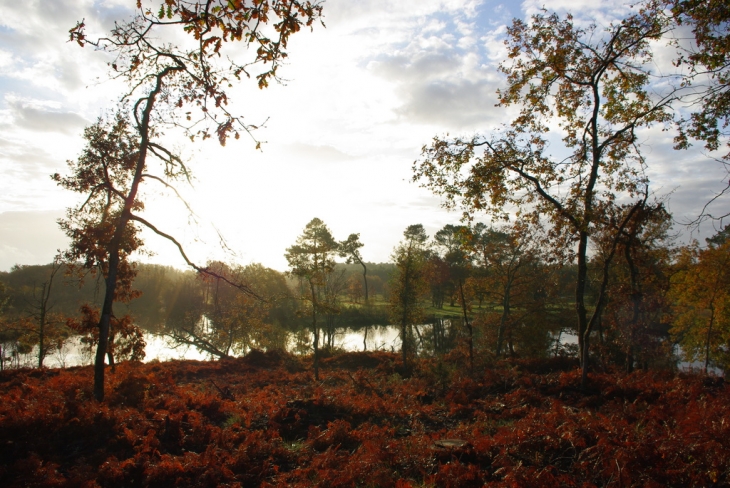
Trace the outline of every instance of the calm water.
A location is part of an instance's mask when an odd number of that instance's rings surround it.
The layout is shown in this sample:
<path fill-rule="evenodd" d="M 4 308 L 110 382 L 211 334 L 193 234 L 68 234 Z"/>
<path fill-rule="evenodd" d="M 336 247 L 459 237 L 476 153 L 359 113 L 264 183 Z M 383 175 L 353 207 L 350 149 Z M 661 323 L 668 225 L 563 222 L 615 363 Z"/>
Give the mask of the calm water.
<path fill-rule="evenodd" d="M 194 347 L 175 344 L 166 337 L 147 333 L 145 339 L 147 344 L 145 362 L 156 360 L 161 361 L 190 359 L 195 360 L 211 360 L 211 355 Z M 93 354 L 80 341 L 80 337 L 72 337 L 61 349 L 46 357 L 43 364 L 47 367 L 52 368 L 88 365 L 93 363 Z M 367 350 L 400 351 L 399 327 L 395 326 L 374 326 L 367 329 Z M 365 329 L 357 330 L 345 329 L 336 333 L 334 343 L 336 348 L 348 351 L 362 351 L 364 347 Z M 5 368 L 26 367 L 35 367 L 37 363 L 37 347 L 30 353 L 20 355 L 5 364 Z M 563 346 L 577 345 L 578 341 L 577 335 L 571 332 L 563 332 L 559 335 L 553 335 L 553 340 Z M 677 365 L 679 370 L 701 372 L 705 363 L 679 361 Z M 431 325 L 421 325 L 418 330 L 425 335 L 429 333 Z M 723 375 L 723 371 L 719 368 L 711 367 L 710 374 Z M 296 341 L 293 335 L 290 339 L 290 350 L 294 350 Z M 678 347 L 675 352 L 678 358 L 682 351 Z"/>
<path fill-rule="evenodd" d="M 173 344 L 167 337 L 146 333 L 145 340 L 147 344 L 145 362 L 156 360 L 162 361 L 188 359 L 197 360 L 206 360 L 211 359 L 209 354 L 191 346 Z M 66 343 L 62 349 L 47 356 L 44 361 L 44 366 L 52 368 L 79 366 L 92 364 L 94 355 L 80 341 L 80 337 L 72 337 Z M 400 341 L 397 327 L 391 326 L 374 326 L 369 329 L 367 337 L 367 350 L 377 350 L 396 351 L 400 349 Z M 335 347 L 350 351 L 359 351 L 363 349 L 364 330 L 357 331 L 347 330 L 335 334 Z M 37 346 L 30 354 L 22 354 L 11 360 L 12 364 L 5 363 L 5 368 L 26 367 L 35 367 L 37 363 Z M 295 342 L 293 336 L 290 342 L 293 346 Z"/>

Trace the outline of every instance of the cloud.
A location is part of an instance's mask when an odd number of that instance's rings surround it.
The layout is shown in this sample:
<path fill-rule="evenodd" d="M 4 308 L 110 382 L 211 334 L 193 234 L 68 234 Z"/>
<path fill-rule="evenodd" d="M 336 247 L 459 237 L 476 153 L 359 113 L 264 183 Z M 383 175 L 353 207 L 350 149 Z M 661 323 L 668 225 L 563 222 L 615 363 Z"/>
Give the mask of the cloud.
<path fill-rule="evenodd" d="M 524 0 L 521 7 L 526 17 L 543 14 L 543 9 L 548 8 L 548 13 L 556 12 L 562 15 L 570 12 L 574 17 L 574 24 L 587 27 L 588 25 L 595 24 L 602 26 L 607 26 L 615 20 L 624 18 L 638 11 L 630 2 L 586 2 L 583 0 L 552 0 L 547 4 L 542 0 Z"/>
<path fill-rule="evenodd" d="M 48 110 L 30 103 L 17 100 L 12 100 L 7 102 L 14 124 L 18 126 L 32 131 L 49 132 L 57 132 L 69 135 L 75 135 L 79 133 L 81 128 L 87 125 L 88 121 L 79 115 L 71 112 L 67 112 Z"/>
<path fill-rule="evenodd" d="M 285 145 L 285 150 L 294 154 L 297 158 L 301 158 L 317 162 L 338 162 L 352 160 L 354 157 L 339 150 L 334 147 L 326 145 L 312 145 L 304 143 L 294 143 Z"/>
<path fill-rule="evenodd" d="M 470 54 L 458 55 L 453 48 L 431 52 L 422 52 L 413 57 L 398 55 L 383 57 L 369 66 L 374 72 L 395 82 L 398 86 L 396 92 L 400 96 L 401 105 L 394 110 L 401 120 L 419 123 L 434 124 L 457 128 L 480 125 L 496 119 L 497 112 L 494 108 L 497 98 L 495 93 L 499 82 L 499 77 L 475 67 L 475 56 Z"/>
<path fill-rule="evenodd" d="M 421 83 L 401 88 L 404 99 L 404 104 L 396 110 L 399 115 L 412 121 L 446 125 L 458 128 L 478 125 L 498 120 L 499 109 L 495 109 L 496 98 L 494 85 L 486 81 L 472 82 L 467 80 L 451 81 L 438 80 L 430 83 Z"/>
<path fill-rule="evenodd" d="M 43 264 L 51 262 L 57 250 L 68 246 L 68 240 L 58 227 L 56 220 L 62 216 L 59 212 L 53 211 L 39 212 L 26 211 L 22 212 L 6 212 L 0 213 L 0 233 L 3 237 L 0 243 L 0 270 L 9 270 L 14 264 Z"/>
<path fill-rule="evenodd" d="M 504 50 L 498 47 L 506 31 L 504 24 L 507 20 L 504 9 L 495 9 L 499 13 L 487 12 L 485 6 L 475 2 L 467 12 L 441 10 L 421 17 L 419 21 L 411 25 L 407 42 L 391 44 L 389 54 L 380 54 L 372 58 L 367 65 L 369 71 L 395 85 L 400 104 L 394 110 L 400 122 L 433 125 L 457 129 L 476 128 L 482 129 L 499 118 L 495 116 L 502 113 L 493 109 L 497 101 L 496 90 L 503 79 L 496 69 L 499 58 L 495 54 Z"/>
<path fill-rule="evenodd" d="M 59 139 L 66 136 L 53 133 L 35 134 L 32 140 L 19 139 L 10 134 L 7 138 L 6 124 L 0 126 L 0 131 L 3 135 L 0 139 L 0 195 L 0 210 L 8 210 L 31 209 L 36 210 L 56 208 L 71 204 L 74 200 L 75 196 L 57 186 L 49 177 L 51 173 L 64 171 L 64 156 L 71 156 L 66 148 L 62 148 Z"/>

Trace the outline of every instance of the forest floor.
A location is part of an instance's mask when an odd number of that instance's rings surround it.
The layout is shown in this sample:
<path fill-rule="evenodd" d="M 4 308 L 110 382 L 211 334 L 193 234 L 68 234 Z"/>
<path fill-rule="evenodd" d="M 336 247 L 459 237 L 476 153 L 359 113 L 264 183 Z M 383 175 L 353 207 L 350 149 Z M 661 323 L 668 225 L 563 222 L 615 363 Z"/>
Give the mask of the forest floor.
<path fill-rule="evenodd" d="M 573 360 L 503 361 L 469 376 L 460 366 L 464 356 L 415 360 L 409 377 L 399 374 L 398 355 L 381 352 L 344 353 L 324 359 L 319 381 L 313 381 L 310 360 L 275 351 L 266 353 L 255 351 L 242 359 L 206 362 L 122 363 L 108 377 L 106 402 L 98 403 L 91 396 L 93 370 L 90 366 L 58 370 L 17 370 L 0 372 L 0 484 L 5 487 L 63 486 L 105 487 L 240 486 L 404 487 L 541 486 L 691 487 L 730 486 L 730 390 L 723 379 L 667 372 L 591 373 L 589 391 L 579 389 L 580 374 Z"/>

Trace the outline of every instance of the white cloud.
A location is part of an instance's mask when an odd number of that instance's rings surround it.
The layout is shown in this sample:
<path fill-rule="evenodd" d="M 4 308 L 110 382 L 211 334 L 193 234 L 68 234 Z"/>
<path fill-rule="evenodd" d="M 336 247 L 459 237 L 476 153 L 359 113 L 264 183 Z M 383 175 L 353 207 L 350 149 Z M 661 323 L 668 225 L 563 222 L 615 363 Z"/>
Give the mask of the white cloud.
<path fill-rule="evenodd" d="M 339 238 L 360 231 L 366 259 L 385 262 L 407 225 L 422 222 L 431 233 L 460 217 L 439 208 L 439 199 L 410 182 L 412 165 L 422 147 L 436 134 L 484 132 L 512 115 L 495 107 L 495 91 L 504 81 L 496 66 L 507 57 L 503 40 L 512 17 L 535 12 L 545 3 L 535 0 L 516 3 L 467 0 L 328 0 L 324 5 L 326 29 L 316 26 L 314 32 L 303 31 L 290 39 L 289 63 L 280 72 L 288 83 L 260 91 L 252 80 L 244 80 L 230 91 L 231 110 L 253 124 L 268 123 L 255 137 L 268 143 L 258 152 L 246 137 L 221 149 L 213 142 L 193 145 L 169 132 L 169 142 L 186 154 L 197 180 L 194 188 L 180 188 L 199 214 L 199 224 L 191 226 L 184 208 L 154 186 L 143 189 L 149 204 L 145 214 L 185 242 L 196 261 L 223 256 L 214 227 L 221 231 L 240 259 L 284 268 L 283 253 L 313 216 L 321 217 Z M 128 18 L 133 0 L 29 0 L 1 3 L 0 14 L 0 92 L 5 95 L 0 107 L 0 212 L 53 210 L 58 215 L 78 198 L 59 189 L 47 175 L 64 171 L 66 160 L 76 158 L 82 147 L 81 127 L 115 106 L 124 88 L 118 81 L 108 81 L 105 53 L 67 43 L 68 29 L 84 17 L 91 36 L 107 33 L 114 21 Z M 720 174 L 699 175 L 689 155 L 671 150 L 671 134 L 654 131 L 647 135 L 651 177 L 657 190 L 678 188 L 669 203 L 679 215 L 689 215 L 721 183 Z M 32 239 L 50 241 L 55 219 L 28 218 L 12 232 L 26 236 L 20 242 L 8 238 L 0 216 L 0 269 L 16 263 L 10 261 L 47 252 L 38 262 L 50 262 L 54 249 L 28 251 Z M 602 25 L 629 10 L 623 5 L 562 0 L 547 5 L 561 12 L 571 9 L 582 22 L 595 21 Z M 146 239 L 158 254 L 153 260 L 182 265 L 173 248 L 150 235 Z M 182 32 L 168 38 L 174 42 L 191 42 Z M 236 55 L 247 56 L 246 50 L 236 45 Z"/>
<path fill-rule="evenodd" d="M 56 220 L 63 215 L 59 212 L 55 211 L 37 212 L 25 211 L 23 212 L 6 212 L 0 213 L 0 235 L 2 239 L 0 243 L 0 270 L 7 270 L 15 264 L 45 264 L 50 262 L 58 249 L 67 247 L 67 239 L 57 226 Z"/>
<path fill-rule="evenodd" d="M 60 132 L 69 135 L 78 135 L 83 127 L 89 122 L 76 113 L 45 109 L 42 104 L 15 99 L 7 100 L 10 114 L 12 118 L 12 123 L 27 130 L 43 132 Z"/>

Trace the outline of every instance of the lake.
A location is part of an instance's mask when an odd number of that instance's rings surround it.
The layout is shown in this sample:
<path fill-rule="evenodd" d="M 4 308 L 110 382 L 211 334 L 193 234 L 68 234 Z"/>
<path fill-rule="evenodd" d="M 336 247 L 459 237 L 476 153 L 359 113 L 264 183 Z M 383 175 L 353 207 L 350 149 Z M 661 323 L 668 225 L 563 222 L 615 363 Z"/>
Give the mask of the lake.
<path fill-rule="evenodd" d="M 178 360 L 211 360 L 211 355 L 191 346 L 174 344 L 169 338 L 145 332 L 146 348 L 146 356 L 144 362 Z M 71 337 L 62 349 L 46 357 L 44 366 L 54 368 L 89 365 L 93 363 L 93 355 L 80 341 L 80 337 Z M 367 332 L 367 350 L 400 351 L 399 326 L 389 326 L 370 326 Z M 357 330 L 347 329 L 338 331 L 335 336 L 334 344 L 336 348 L 348 351 L 362 351 L 364 348 L 365 328 Z M 12 365 L 5 364 L 5 368 L 32 367 L 37 366 L 37 346 L 30 354 L 20 354 L 18 358 L 13 360 Z M 565 346 L 577 345 L 579 339 L 574 332 L 564 331 L 559 334 L 551 335 L 556 345 Z M 677 368 L 683 371 L 701 372 L 704 366 L 702 362 L 677 361 Z M 430 333 L 431 324 L 418 325 L 420 333 L 425 336 Z M 709 373 L 721 376 L 724 371 L 712 366 Z M 292 334 L 289 350 L 294 350 L 295 338 Z M 675 353 L 678 358 L 682 351 L 676 345 Z"/>

